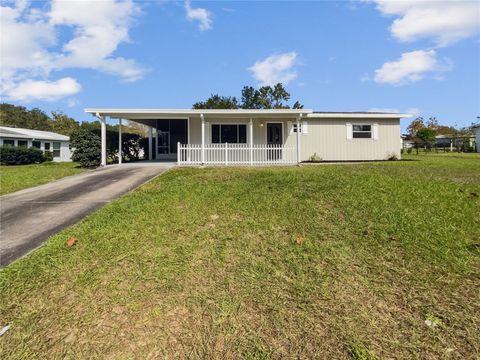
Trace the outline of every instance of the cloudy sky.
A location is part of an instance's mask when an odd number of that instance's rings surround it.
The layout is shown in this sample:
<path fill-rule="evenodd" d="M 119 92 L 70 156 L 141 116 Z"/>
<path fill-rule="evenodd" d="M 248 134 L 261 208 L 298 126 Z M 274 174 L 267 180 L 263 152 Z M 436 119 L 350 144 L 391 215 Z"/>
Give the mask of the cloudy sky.
<path fill-rule="evenodd" d="M 86 107 L 146 107 L 189 108 L 193 102 L 207 98 L 211 93 L 238 96 L 243 85 L 286 84 L 294 99 L 298 99 L 308 108 L 321 111 L 381 110 L 407 112 L 425 117 L 436 116 L 441 123 L 460 126 L 470 125 L 480 114 L 480 1 L 399 0 L 393 1 L 368 0 L 354 1 L 278 2 L 132 1 L 128 0 L 70 1 L 15 1 L 1 0 L 1 100 L 45 110 L 62 110 L 78 120 L 92 120 L 82 111 Z"/>

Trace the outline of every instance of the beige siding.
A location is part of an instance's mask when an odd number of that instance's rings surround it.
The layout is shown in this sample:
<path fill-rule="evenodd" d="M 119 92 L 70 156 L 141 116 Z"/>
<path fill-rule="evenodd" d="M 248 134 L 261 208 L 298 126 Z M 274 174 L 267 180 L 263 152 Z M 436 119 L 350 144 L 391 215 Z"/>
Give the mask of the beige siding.
<path fill-rule="evenodd" d="M 382 160 L 395 153 L 400 158 L 400 124 L 399 119 L 319 119 L 307 118 L 307 134 L 301 134 L 301 155 L 303 162 L 315 153 L 324 160 L 332 161 L 365 160 Z M 253 144 L 266 144 L 266 122 L 282 122 L 284 130 L 284 144 L 296 147 L 296 134 L 291 131 L 291 124 L 296 121 L 292 117 L 279 120 L 253 119 Z M 347 140 L 347 123 L 356 124 L 378 124 L 378 140 L 368 139 L 355 139 Z M 210 132 L 211 124 L 216 123 L 239 123 L 248 125 L 249 118 L 223 119 L 205 117 L 206 144 L 211 142 Z M 190 117 L 190 144 L 201 144 L 201 124 L 200 117 Z M 249 136 L 247 125 L 247 137 Z"/>
<path fill-rule="evenodd" d="M 382 160 L 393 154 L 400 158 L 400 124 L 399 119 L 324 119 L 316 120 L 312 119 L 308 119 L 308 134 L 302 135 L 302 160 L 306 160 L 316 152 L 323 160 Z M 347 140 L 347 123 L 356 124 L 378 124 L 378 140 L 368 139 L 353 139 Z"/>

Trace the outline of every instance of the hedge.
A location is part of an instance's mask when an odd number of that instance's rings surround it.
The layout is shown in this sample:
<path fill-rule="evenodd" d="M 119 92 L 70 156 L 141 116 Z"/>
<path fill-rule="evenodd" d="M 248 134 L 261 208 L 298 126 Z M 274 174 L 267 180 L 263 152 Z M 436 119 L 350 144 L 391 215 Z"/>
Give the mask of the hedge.
<path fill-rule="evenodd" d="M 32 148 L 20 147 L 14 147 L 9 145 L 5 145 L 0 147 L 0 163 L 3 165 L 23 165 L 28 164 L 41 163 L 47 160 L 42 151 L 39 149 L 31 147 Z"/>

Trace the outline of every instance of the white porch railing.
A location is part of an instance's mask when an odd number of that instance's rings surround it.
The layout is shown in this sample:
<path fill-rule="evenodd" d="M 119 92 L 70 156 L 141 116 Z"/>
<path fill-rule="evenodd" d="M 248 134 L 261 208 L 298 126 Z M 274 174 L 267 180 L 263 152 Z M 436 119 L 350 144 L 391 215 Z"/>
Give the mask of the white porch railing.
<path fill-rule="evenodd" d="M 230 144 L 226 143 L 218 144 L 205 144 L 204 149 L 204 160 L 202 161 L 202 144 L 178 144 L 177 160 L 179 165 L 251 165 L 284 165 L 297 163 L 295 149 L 294 147 L 279 145 L 273 145 L 263 144 L 259 145 L 241 144 Z"/>

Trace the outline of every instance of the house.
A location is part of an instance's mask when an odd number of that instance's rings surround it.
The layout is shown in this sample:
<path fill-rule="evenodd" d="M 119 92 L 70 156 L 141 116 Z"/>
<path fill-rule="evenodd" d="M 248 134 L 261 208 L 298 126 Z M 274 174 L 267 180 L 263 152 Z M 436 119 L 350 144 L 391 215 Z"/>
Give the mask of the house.
<path fill-rule="evenodd" d="M 475 125 L 474 125 L 470 128 L 472 129 L 474 134 L 475 134 L 476 148 L 476 150 L 479 154 L 480 152 L 480 123 Z"/>
<path fill-rule="evenodd" d="M 440 134 L 435 137 L 435 147 L 440 148 L 450 148 L 452 152 L 454 148 L 473 148 L 475 144 L 475 135 L 464 135 L 444 134 Z"/>
<path fill-rule="evenodd" d="M 148 159 L 175 160 L 182 165 L 233 165 L 296 164 L 308 160 L 315 155 L 326 161 L 356 161 L 385 160 L 394 155 L 400 159 L 400 119 L 410 115 L 395 113 L 363 112 L 316 112 L 306 109 L 227 109 L 223 110 L 177 109 L 121 109 L 89 108 L 84 110 L 101 120 L 102 156 L 102 164 L 106 165 L 106 118 L 117 119 L 121 125 L 122 119 L 147 125 L 149 134 Z"/>
<path fill-rule="evenodd" d="M 0 146 L 7 145 L 13 146 L 34 147 L 46 152 L 52 152 L 53 160 L 58 162 L 71 161 L 71 152 L 69 146 L 70 137 L 52 132 L 18 128 L 6 127 L 0 126 Z"/>

